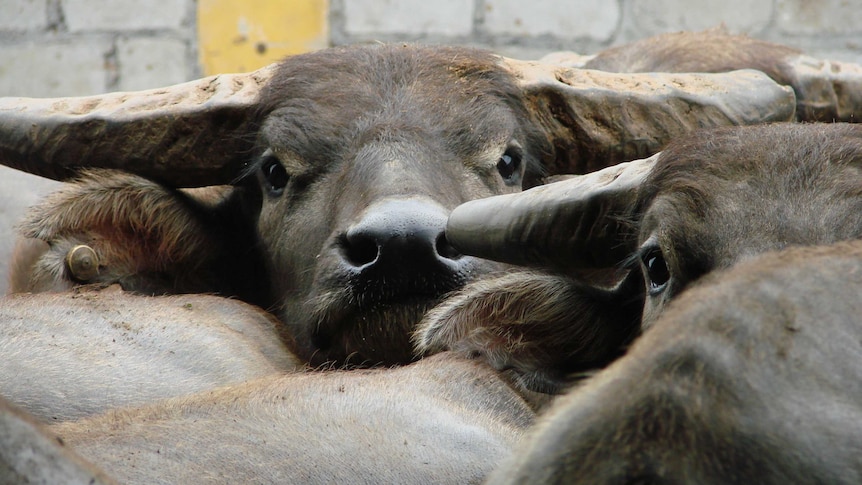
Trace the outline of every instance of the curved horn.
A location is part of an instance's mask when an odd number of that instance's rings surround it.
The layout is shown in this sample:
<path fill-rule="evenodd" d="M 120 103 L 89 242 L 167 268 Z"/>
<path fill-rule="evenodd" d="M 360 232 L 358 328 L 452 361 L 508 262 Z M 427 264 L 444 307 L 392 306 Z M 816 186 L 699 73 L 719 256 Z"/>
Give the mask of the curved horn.
<path fill-rule="evenodd" d="M 619 164 L 596 172 L 533 188 L 520 193 L 497 196 L 467 202 L 455 208 L 449 216 L 446 232 L 447 239 L 459 252 L 487 259 L 525 266 L 551 267 L 557 270 L 608 267 L 618 263 L 634 250 L 637 236 L 628 225 L 634 219 L 639 188 L 660 154 L 648 158 Z"/>
<path fill-rule="evenodd" d="M 697 128 L 733 125 L 743 125 L 794 120 L 796 99 L 792 90 L 778 84 L 759 71 L 743 70 L 717 74 L 689 73 L 652 73 L 626 74 L 569 68 L 558 65 L 501 58 L 503 65 L 515 75 L 525 93 L 529 110 L 546 133 L 555 151 L 544 163 L 547 174 L 589 173 L 625 160 L 647 157 L 657 152 L 672 139 Z"/>
<path fill-rule="evenodd" d="M 765 73 L 780 84 L 792 86 L 797 98 L 796 116 L 799 121 L 832 121 L 858 122 L 862 116 L 862 66 L 850 63 L 816 59 L 802 54 L 798 49 L 743 35 L 730 34 L 722 27 L 699 32 L 687 32 L 665 33 L 607 49 L 582 62 L 584 68 L 615 72 L 722 72 L 741 69 L 755 69 Z"/>
<path fill-rule="evenodd" d="M 274 65 L 251 73 L 219 75 L 169 87 L 137 92 L 121 92 L 86 97 L 47 99 L 25 98 L 0 98 L 0 164 L 49 178 L 63 180 L 75 175 L 82 168 L 98 167 L 119 169 L 160 180 L 174 186 L 189 187 L 230 183 L 240 172 L 243 159 L 254 140 L 247 137 L 261 89 L 274 73 Z"/>
<path fill-rule="evenodd" d="M 859 122 L 862 118 L 862 65 L 849 63 L 821 60 L 801 55 L 785 59 L 781 67 L 797 95 L 797 116 L 800 121 L 845 122 Z"/>

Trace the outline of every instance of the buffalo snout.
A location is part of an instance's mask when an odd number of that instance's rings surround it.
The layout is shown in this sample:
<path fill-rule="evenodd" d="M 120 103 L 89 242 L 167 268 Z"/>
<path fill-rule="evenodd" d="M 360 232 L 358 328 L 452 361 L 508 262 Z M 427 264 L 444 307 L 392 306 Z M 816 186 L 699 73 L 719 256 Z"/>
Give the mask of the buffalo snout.
<path fill-rule="evenodd" d="M 472 258 L 465 258 L 450 245 L 445 236 L 448 211 L 436 202 L 419 198 L 386 198 L 372 205 L 337 237 L 334 248 L 343 280 L 362 293 L 370 296 L 379 303 L 394 302 L 420 297 L 438 296 L 458 288 L 464 284 L 469 273 Z"/>
<path fill-rule="evenodd" d="M 308 314 L 313 322 L 308 337 L 313 352 L 310 358 L 315 365 L 332 360 L 361 365 L 408 362 L 415 359 L 409 339 L 415 325 L 425 312 L 447 295 L 461 288 L 478 274 L 486 273 L 499 265 L 461 254 L 451 246 L 444 233 L 450 211 L 443 204 L 426 196 L 391 195 L 379 198 L 365 209 L 337 225 L 319 258 L 312 292 L 307 302 Z"/>

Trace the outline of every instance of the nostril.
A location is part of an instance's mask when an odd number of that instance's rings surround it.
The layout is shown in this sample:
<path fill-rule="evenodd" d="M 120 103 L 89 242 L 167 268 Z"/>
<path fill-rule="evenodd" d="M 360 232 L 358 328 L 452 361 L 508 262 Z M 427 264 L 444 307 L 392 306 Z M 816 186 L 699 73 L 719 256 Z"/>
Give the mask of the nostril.
<path fill-rule="evenodd" d="M 341 238 L 340 245 L 343 259 L 355 267 L 361 267 L 374 262 L 378 258 L 379 250 L 377 241 L 374 237 L 360 233 L 358 234 L 346 235 Z"/>
<path fill-rule="evenodd" d="M 435 247 L 437 254 L 444 258 L 449 259 L 456 260 L 462 257 L 462 254 L 457 251 L 448 241 L 443 231 L 437 237 L 435 243 Z"/>

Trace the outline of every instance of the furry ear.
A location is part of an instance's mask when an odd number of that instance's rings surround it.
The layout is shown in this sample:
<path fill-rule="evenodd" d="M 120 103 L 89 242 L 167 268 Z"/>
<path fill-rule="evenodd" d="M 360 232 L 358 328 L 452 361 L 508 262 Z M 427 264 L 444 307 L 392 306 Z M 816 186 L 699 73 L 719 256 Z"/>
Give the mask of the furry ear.
<path fill-rule="evenodd" d="M 23 237 L 13 258 L 11 279 L 13 291 L 35 292 L 67 289 L 77 284 L 108 285 L 118 283 L 126 290 L 149 294 L 182 293 L 218 293 L 237 296 L 241 287 L 236 272 L 246 257 L 253 252 L 253 230 L 242 231 L 242 217 L 234 217 L 238 188 L 222 186 L 185 190 L 170 189 L 144 178 L 121 172 L 100 170 L 89 172 L 83 177 L 65 186 L 32 208 L 18 228 Z"/>
<path fill-rule="evenodd" d="M 620 355 L 623 348 L 637 332 L 642 300 L 631 294 L 643 287 L 639 275 L 629 275 L 612 290 L 593 286 L 568 277 L 532 271 L 520 271 L 475 281 L 430 311 L 414 333 L 414 343 L 418 354 L 428 354 L 446 350 L 454 351 L 467 357 L 483 359 L 497 370 L 512 370 L 516 384 L 527 390 L 550 393 L 558 392 L 570 379 L 570 375 L 602 367 Z"/>

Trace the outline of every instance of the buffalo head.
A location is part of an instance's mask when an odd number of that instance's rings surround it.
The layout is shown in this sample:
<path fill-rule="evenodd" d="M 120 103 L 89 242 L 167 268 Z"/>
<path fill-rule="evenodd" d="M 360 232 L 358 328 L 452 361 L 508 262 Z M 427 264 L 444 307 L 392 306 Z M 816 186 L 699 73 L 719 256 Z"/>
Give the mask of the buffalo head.
<path fill-rule="evenodd" d="M 590 484 L 625 483 L 857 483 L 860 479 L 859 459 L 862 412 L 862 369 L 859 359 L 862 330 L 858 320 L 862 307 L 862 240 L 819 246 L 802 246 L 755 255 L 731 268 L 710 273 L 674 299 L 649 330 L 632 345 L 627 354 L 556 401 L 505 465 L 488 478 L 488 483 L 567 483 Z"/>
<path fill-rule="evenodd" d="M 523 373 L 526 386 L 552 388 L 575 372 L 595 369 L 619 356 L 633 337 L 653 324 L 670 301 L 705 275 L 742 264 L 754 255 L 795 246 L 823 245 L 862 238 L 862 126 L 850 124 L 770 124 L 750 127 L 732 127 L 698 131 L 673 141 L 660 154 L 515 194 L 469 202 L 452 211 L 446 237 L 459 251 L 499 261 L 541 268 L 541 272 L 477 282 L 433 311 L 416 336 L 421 349 L 427 352 L 443 348 L 457 348 L 484 355 L 499 368 L 514 368 Z M 617 272 L 617 282 L 598 284 L 592 274 L 605 267 Z M 502 303 L 489 296 L 506 290 L 510 296 Z"/>

